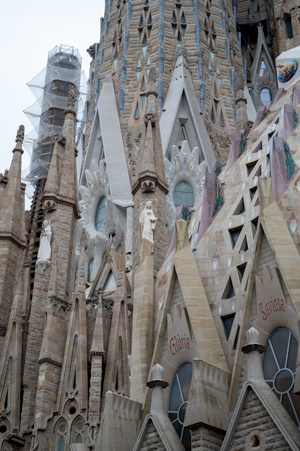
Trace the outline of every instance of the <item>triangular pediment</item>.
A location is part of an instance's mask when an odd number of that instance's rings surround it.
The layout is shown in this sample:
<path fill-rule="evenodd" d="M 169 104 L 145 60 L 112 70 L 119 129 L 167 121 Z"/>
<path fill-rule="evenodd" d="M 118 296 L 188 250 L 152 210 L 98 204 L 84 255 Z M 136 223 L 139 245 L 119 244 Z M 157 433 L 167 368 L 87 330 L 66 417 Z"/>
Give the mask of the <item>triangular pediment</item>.
<path fill-rule="evenodd" d="M 151 446 L 155 444 L 155 449 L 170 451 L 184 451 L 184 448 L 176 432 L 169 419 L 166 415 L 162 414 L 149 414 L 145 419 L 141 429 L 135 445 L 133 451 L 140 451 L 146 449 L 151 442 Z"/>
<path fill-rule="evenodd" d="M 298 445 L 300 438 L 300 433 L 286 411 L 268 385 L 262 380 L 245 383 L 236 406 L 222 446 L 220 451 L 235 450 L 238 445 L 240 449 L 265 449 L 265 445 L 269 445 L 272 438 L 273 449 L 290 449 L 295 451 L 299 449 Z"/>
<path fill-rule="evenodd" d="M 251 68 L 253 82 L 256 74 L 260 77 L 260 72 L 262 67 L 262 60 L 266 68 L 266 72 L 267 72 L 269 76 L 273 76 L 275 73 L 273 58 L 271 56 L 264 36 L 263 27 L 259 26 L 258 29 L 258 34 L 257 45 L 254 60 Z"/>
<path fill-rule="evenodd" d="M 110 189 L 110 195 L 112 202 L 116 201 L 120 205 L 126 206 L 132 203 L 131 185 L 130 183 L 125 154 L 119 116 L 112 78 L 113 77 L 107 75 L 103 83 L 99 99 L 94 111 L 94 117 L 88 147 L 85 158 L 80 183 L 85 186 L 85 170 L 90 168 L 92 160 L 98 161 L 105 157 L 106 169 L 109 181 Z"/>
<path fill-rule="evenodd" d="M 182 123 L 182 119 L 184 119 L 186 129 L 191 148 L 198 147 L 201 155 L 201 161 L 206 160 L 209 165 L 214 161 L 214 155 L 205 125 L 201 112 L 200 107 L 186 60 L 183 56 L 179 56 L 177 59 L 168 91 L 160 121 L 161 138 L 164 157 L 171 158 L 171 153 L 172 145 L 176 145 Z"/>

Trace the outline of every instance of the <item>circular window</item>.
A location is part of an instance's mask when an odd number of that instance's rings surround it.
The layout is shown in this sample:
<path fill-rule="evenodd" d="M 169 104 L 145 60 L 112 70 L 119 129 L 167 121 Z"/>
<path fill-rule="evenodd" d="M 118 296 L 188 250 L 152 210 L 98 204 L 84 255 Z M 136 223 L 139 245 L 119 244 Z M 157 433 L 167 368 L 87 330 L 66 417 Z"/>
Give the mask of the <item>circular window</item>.
<path fill-rule="evenodd" d="M 64 425 L 60 427 L 59 430 L 62 434 L 63 433 L 66 431 L 66 427 Z"/>
<path fill-rule="evenodd" d="M 76 413 L 76 407 L 72 406 L 69 410 L 69 412 L 72 416 L 73 415 Z"/>
<path fill-rule="evenodd" d="M 253 435 L 255 436 L 252 436 L 250 443 L 250 448 L 254 450 L 255 450 L 256 448 L 257 450 L 260 445 L 260 439 L 257 435 Z"/>
<path fill-rule="evenodd" d="M 298 426 L 300 426 L 300 400 L 298 396 L 293 393 L 294 380 L 295 376 L 298 345 L 297 339 L 291 331 L 285 328 L 279 328 L 271 336 L 267 344 L 263 360 L 263 372 L 265 380 L 272 389 L 291 417 Z"/>
<path fill-rule="evenodd" d="M 83 424 L 81 423 L 80 422 L 77 426 L 77 430 L 80 431 L 83 429 Z"/>
<path fill-rule="evenodd" d="M 272 100 L 272 96 L 271 91 L 267 88 L 265 88 L 261 90 L 260 94 L 260 98 L 262 103 L 267 106 Z"/>
<path fill-rule="evenodd" d="M 90 260 L 90 261 L 88 265 L 88 269 L 87 282 L 91 282 L 92 272 L 93 271 L 94 259 Z"/>
<path fill-rule="evenodd" d="M 6 425 L 1 425 L 0 428 L 0 433 L 2 434 L 6 432 L 7 430 L 7 429 Z"/>
<path fill-rule="evenodd" d="M 173 198 L 175 206 L 177 207 L 181 205 L 184 205 L 188 207 L 193 207 L 194 205 L 194 197 L 192 188 L 185 182 L 181 182 L 175 187 Z"/>
<path fill-rule="evenodd" d="M 168 415 L 184 447 L 186 451 L 191 450 L 191 434 L 190 430 L 183 427 L 187 404 L 192 375 L 192 363 L 187 363 L 180 368 L 176 374 L 171 389 L 170 393 Z"/>
<path fill-rule="evenodd" d="M 105 217 L 106 205 L 106 199 L 105 197 L 101 199 L 97 207 L 95 215 L 95 227 L 98 232 L 102 226 Z"/>

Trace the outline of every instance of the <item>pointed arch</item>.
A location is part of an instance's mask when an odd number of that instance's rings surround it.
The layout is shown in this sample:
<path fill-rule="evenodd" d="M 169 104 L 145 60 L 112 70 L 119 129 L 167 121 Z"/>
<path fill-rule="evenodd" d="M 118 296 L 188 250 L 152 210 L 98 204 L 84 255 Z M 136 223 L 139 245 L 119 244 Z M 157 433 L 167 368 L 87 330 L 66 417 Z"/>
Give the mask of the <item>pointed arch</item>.
<path fill-rule="evenodd" d="M 66 420 L 62 417 L 56 421 L 54 426 L 53 433 L 54 438 L 53 440 L 52 451 L 67 451 L 67 447 L 68 443 L 67 444 L 68 432 L 68 425 Z"/>
<path fill-rule="evenodd" d="M 85 425 L 85 420 L 81 415 L 77 415 L 74 419 L 71 424 L 70 431 L 70 442 L 73 443 L 84 443 L 85 434 L 85 430 L 84 423 Z"/>

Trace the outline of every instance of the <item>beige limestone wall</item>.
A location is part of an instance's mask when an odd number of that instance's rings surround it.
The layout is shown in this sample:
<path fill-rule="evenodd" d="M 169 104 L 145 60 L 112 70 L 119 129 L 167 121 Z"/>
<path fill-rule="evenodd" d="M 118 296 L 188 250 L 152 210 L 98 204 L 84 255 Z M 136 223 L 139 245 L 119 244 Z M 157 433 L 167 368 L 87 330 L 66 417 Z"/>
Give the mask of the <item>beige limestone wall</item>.
<path fill-rule="evenodd" d="M 200 426 L 191 430 L 191 443 L 193 451 L 219 451 L 221 447 L 224 438 L 224 434 L 213 430 L 208 428 L 204 426 Z"/>
<path fill-rule="evenodd" d="M 165 451 L 165 446 L 164 446 L 160 437 L 157 431 L 152 422 L 150 422 L 146 433 L 143 442 L 142 446 L 139 451 Z"/>
<path fill-rule="evenodd" d="M 16 243 L 10 240 L 0 240 L 0 300 L 1 318 L 1 322 L 6 323 L 8 322 L 13 295 L 15 282 L 15 277 L 17 270 L 16 264 L 18 256 L 18 247 Z"/>
<path fill-rule="evenodd" d="M 32 301 L 27 348 L 24 372 L 23 380 L 24 388 L 24 395 L 21 418 L 21 431 L 27 430 L 33 423 L 33 419 L 35 408 L 35 401 L 38 379 L 39 366 L 38 362 L 43 336 L 45 321 L 45 308 L 44 304 L 48 290 L 49 279 L 50 275 L 50 266 L 44 272 L 43 269 L 37 267 L 36 270 L 34 287 Z"/>
<path fill-rule="evenodd" d="M 261 431 L 265 438 L 264 451 L 272 451 L 276 450 L 285 451 L 289 451 L 290 448 L 277 427 L 253 391 L 250 389 L 245 401 L 244 408 L 240 416 L 239 422 L 234 433 L 229 450 L 232 451 L 241 451 L 247 449 L 249 445 L 249 440 L 251 432 L 256 431 Z"/>

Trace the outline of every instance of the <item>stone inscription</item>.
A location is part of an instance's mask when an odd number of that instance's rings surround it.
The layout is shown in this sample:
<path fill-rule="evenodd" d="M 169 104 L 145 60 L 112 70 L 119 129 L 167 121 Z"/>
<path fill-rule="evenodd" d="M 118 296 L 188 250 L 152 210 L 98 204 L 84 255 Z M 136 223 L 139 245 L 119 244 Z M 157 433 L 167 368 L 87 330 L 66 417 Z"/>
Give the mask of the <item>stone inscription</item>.
<path fill-rule="evenodd" d="M 285 312 L 285 303 L 283 299 L 275 299 L 264 304 L 260 303 L 259 305 L 259 309 L 262 314 L 263 321 L 267 320 L 269 315 L 276 312 Z"/>
<path fill-rule="evenodd" d="M 179 334 L 175 334 L 170 340 L 170 350 L 172 355 L 174 355 L 178 352 L 185 349 L 190 349 L 190 338 L 185 336 L 185 333 L 183 337 L 182 338 Z"/>

